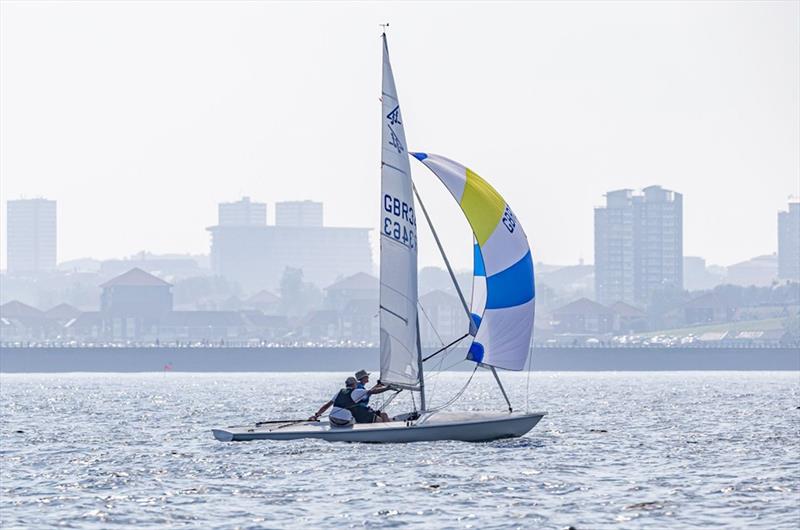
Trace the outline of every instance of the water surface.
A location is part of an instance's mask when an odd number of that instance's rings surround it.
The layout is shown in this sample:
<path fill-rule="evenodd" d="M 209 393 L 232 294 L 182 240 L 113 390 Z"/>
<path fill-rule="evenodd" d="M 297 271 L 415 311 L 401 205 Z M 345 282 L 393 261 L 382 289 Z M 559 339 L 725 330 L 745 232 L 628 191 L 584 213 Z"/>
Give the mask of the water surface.
<path fill-rule="evenodd" d="M 798 528 L 800 517 L 800 377 L 796 372 L 535 373 L 530 382 L 530 409 L 550 412 L 535 429 L 524 438 L 478 444 L 446 442 L 393 445 L 344 444 L 316 441 L 221 443 L 212 438 L 210 428 L 267 419 L 308 416 L 335 391 L 346 374 L 49 374 L 0 376 L 0 520 L 3 528 L 39 528 L 58 525 L 69 528 L 151 527 L 238 528 L 446 527 L 451 528 L 694 528 L 699 527 Z M 480 373 L 453 408 L 462 410 L 503 409 L 504 403 L 490 375 Z M 434 407 L 460 390 L 469 373 L 446 373 L 430 380 Z M 526 408 L 526 375 L 502 374 L 514 405 Z M 398 399 L 393 410 L 398 413 L 412 404 Z"/>

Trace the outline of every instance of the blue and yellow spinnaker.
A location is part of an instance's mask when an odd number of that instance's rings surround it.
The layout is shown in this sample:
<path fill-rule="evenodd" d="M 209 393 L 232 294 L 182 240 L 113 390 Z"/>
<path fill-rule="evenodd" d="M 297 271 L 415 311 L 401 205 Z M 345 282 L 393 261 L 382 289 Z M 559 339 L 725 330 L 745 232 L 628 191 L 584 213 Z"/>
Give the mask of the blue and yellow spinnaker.
<path fill-rule="evenodd" d="M 411 153 L 434 173 L 448 189 L 459 204 L 474 233 L 474 272 L 471 308 L 473 341 L 468 352 L 468 359 L 482 364 L 510 370 L 522 370 L 529 355 L 534 319 L 535 303 L 534 268 L 527 237 L 508 204 L 494 188 L 472 170 L 454 161 L 438 155 L 422 153 Z"/>

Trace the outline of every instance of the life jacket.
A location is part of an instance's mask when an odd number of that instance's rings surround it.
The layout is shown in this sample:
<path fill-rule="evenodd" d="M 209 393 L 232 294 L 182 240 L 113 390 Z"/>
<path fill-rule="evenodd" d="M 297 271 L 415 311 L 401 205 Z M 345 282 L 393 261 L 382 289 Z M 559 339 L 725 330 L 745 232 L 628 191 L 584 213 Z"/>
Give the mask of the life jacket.
<path fill-rule="evenodd" d="M 334 401 L 333 406 L 344 409 L 351 410 L 359 405 L 352 399 L 351 394 L 354 389 L 346 388 L 342 388 L 339 392 Z"/>
<path fill-rule="evenodd" d="M 356 406 L 365 408 L 369 408 L 369 404 L 368 406 L 370 395 L 366 394 L 363 399 L 356 403 Z M 361 383 L 358 383 L 356 387 L 358 389 L 365 389 L 365 385 Z"/>

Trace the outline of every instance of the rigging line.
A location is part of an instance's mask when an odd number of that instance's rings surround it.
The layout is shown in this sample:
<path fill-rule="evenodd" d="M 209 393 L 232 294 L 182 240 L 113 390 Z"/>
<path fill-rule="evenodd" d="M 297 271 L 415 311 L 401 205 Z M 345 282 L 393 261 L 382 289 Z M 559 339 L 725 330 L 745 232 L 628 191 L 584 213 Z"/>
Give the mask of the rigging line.
<path fill-rule="evenodd" d="M 467 361 L 469 359 L 464 358 L 459 360 L 452 364 L 451 364 L 444 368 L 439 372 L 432 375 L 431 377 L 437 377 L 443 373 L 460 364 Z M 445 360 L 446 356 L 442 358 Z"/>
<path fill-rule="evenodd" d="M 437 367 L 437 372 L 433 375 L 432 380 L 434 388 L 438 388 L 438 384 L 439 376 L 443 373 L 467 360 L 465 359 L 461 359 L 454 363 L 443 369 L 442 370 L 442 365 L 447 358 L 447 355 L 451 352 L 449 352 L 442 356 Z"/>
<path fill-rule="evenodd" d="M 447 360 L 447 356 L 454 350 L 450 350 L 443 355 L 440 359 L 438 366 L 437 364 L 436 372 L 431 373 L 430 380 L 435 383 L 439 376 L 444 372 L 464 361 L 467 359 L 461 359 L 455 363 L 447 367 L 441 368 L 445 360 Z"/>
<path fill-rule="evenodd" d="M 456 278 L 437 233 L 418 192 L 412 181 L 412 189 L 418 201 L 428 224 L 434 237 L 436 243 L 445 263 L 450 276 L 470 323 L 470 332 L 476 327 L 476 325 L 473 319 L 467 303 Z"/>
<path fill-rule="evenodd" d="M 399 296 L 410 302 L 412 301 L 410 297 L 386 283 L 382 282 L 380 282 L 380 287 L 384 287 L 389 290 L 393 292 Z"/>
<path fill-rule="evenodd" d="M 465 384 L 454 397 L 443 405 L 434 409 L 429 409 L 429 412 L 433 412 L 438 411 L 450 406 L 462 396 L 471 382 L 474 376 L 477 371 L 479 365 L 476 364 L 474 369 L 469 378 Z"/>
<path fill-rule="evenodd" d="M 529 404 L 530 400 L 530 396 L 529 392 L 530 384 L 531 370 L 533 351 L 532 353 L 533 346 L 529 347 L 528 358 L 527 378 L 526 387 L 526 413 L 530 413 L 530 408 Z"/>
<path fill-rule="evenodd" d="M 441 344 L 444 345 L 444 342 L 435 326 L 427 313 L 422 305 L 418 299 L 417 306 L 421 309 L 423 314 L 433 330 Z M 423 359 L 424 361 L 428 359 Z"/>
<path fill-rule="evenodd" d="M 455 350 L 449 347 L 443 348 L 447 351 L 439 358 L 439 361 L 436 367 L 436 371 L 432 373 L 429 377 L 429 381 L 433 383 L 430 390 L 429 395 L 432 396 L 435 389 L 438 385 L 438 379 L 442 372 L 442 366 L 447 358 L 448 354 Z"/>
<path fill-rule="evenodd" d="M 447 345 L 433 353 L 424 358 L 423 357 L 423 362 L 428 360 L 451 347 L 454 346 L 465 338 L 471 334 L 467 333 L 456 339 Z"/>
<path fill-rule="evenodd" d="M 452 368 L 458 365 L 463 362 L 465 362 L 468 360 L 466 359 L 462 359 L 450 365 L 443 370 L 445 371 L 449 370 Z"/>
<path fill-rule="evenodd" d="M 401 316 L 393 311 L 382 305 L 378 307 L 382 310 L 383 310 L 401 320 L 407 325 L 408 325 L 408 319 Z"/>
<path fill-rule="evenodd" d="M 441 372 L 441 367 L 446 356 L 446 354 L 440 358 L 439 362 L 436 367 L 436 371 L 433 375 L 437 376 L 436 378 L 430 377 L 429 380 L 431 381 L 429 395 L 429 402 L 433 402 L 433 396 L 435 391 L 438 386 L 438 376 Z"/>
<path fill-rule="evenodd" d="M 417 302 L 417 306 L 419 310 L 421 310 L 425 318 L 441 344 L 443 344 L 443 341 L 436 327 L 422 305 L 418 299 Z M 429 395 L 429 402 L 432 395 L 434 387 L 431 387 L 428 393 Z M 421 348 L 419 354 L 421 360 L 420 365 L 425 362 L 426 359 L 421 358 L 422 354 Z M 420 331 L 418 328 L 418 334 Z"/>
<path fill-rule="evenodd" d="M 382 162 L 382 165 L 388 167 L 397 171 L 404 175 L 406 175 L 406 172 L 403 170 L 393 165 L 386 162 Z"/>
<path fill-rule="evenodd" d="M 431 377 L 437 377 L 441 375 L 443 373 L 447 371 L 461 363 L 467 360 L 468 359 L 460 359 L 454 363 L 443 368 L 439 367 L 440 368 L 438 372 L 432 375 L 434 376 Z M 442 357 L 442 361 L 440 361 L 440 365 L 445 363 L 443 361 L 447 359 L 446 355 Z M 450 353 L 449 351 L 448 354 Z"/>
<path fill-rule="evenodd" d="M 382 403 L 381 410 L 384 411 L 388 408 L 389 404 L 402 392 L 402 389 L 393 394 L 387 398 L 384 398 Z"/>

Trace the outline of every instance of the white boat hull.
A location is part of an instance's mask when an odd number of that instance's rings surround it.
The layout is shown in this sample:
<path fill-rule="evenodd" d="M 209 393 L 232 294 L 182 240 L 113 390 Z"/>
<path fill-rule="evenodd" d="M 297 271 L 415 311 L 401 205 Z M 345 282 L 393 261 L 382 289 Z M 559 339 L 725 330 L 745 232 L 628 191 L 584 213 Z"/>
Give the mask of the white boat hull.
<path fill-rule="evenodd" d="M 478 442 L 522 436 L 531 430 L 542 418 L 546 413 L 435 412 L 424 414 L 414 422 L 394 421 L 385 423 L 359 424 L 344 427 L 332 426 L 328 421 L 275 423 L 233 427 L 212 430 L 214 437 L 221 441 L 320 439 L 328 441 L 360 442 L 371 443 L 400 443 L 448 440 Z"/>

